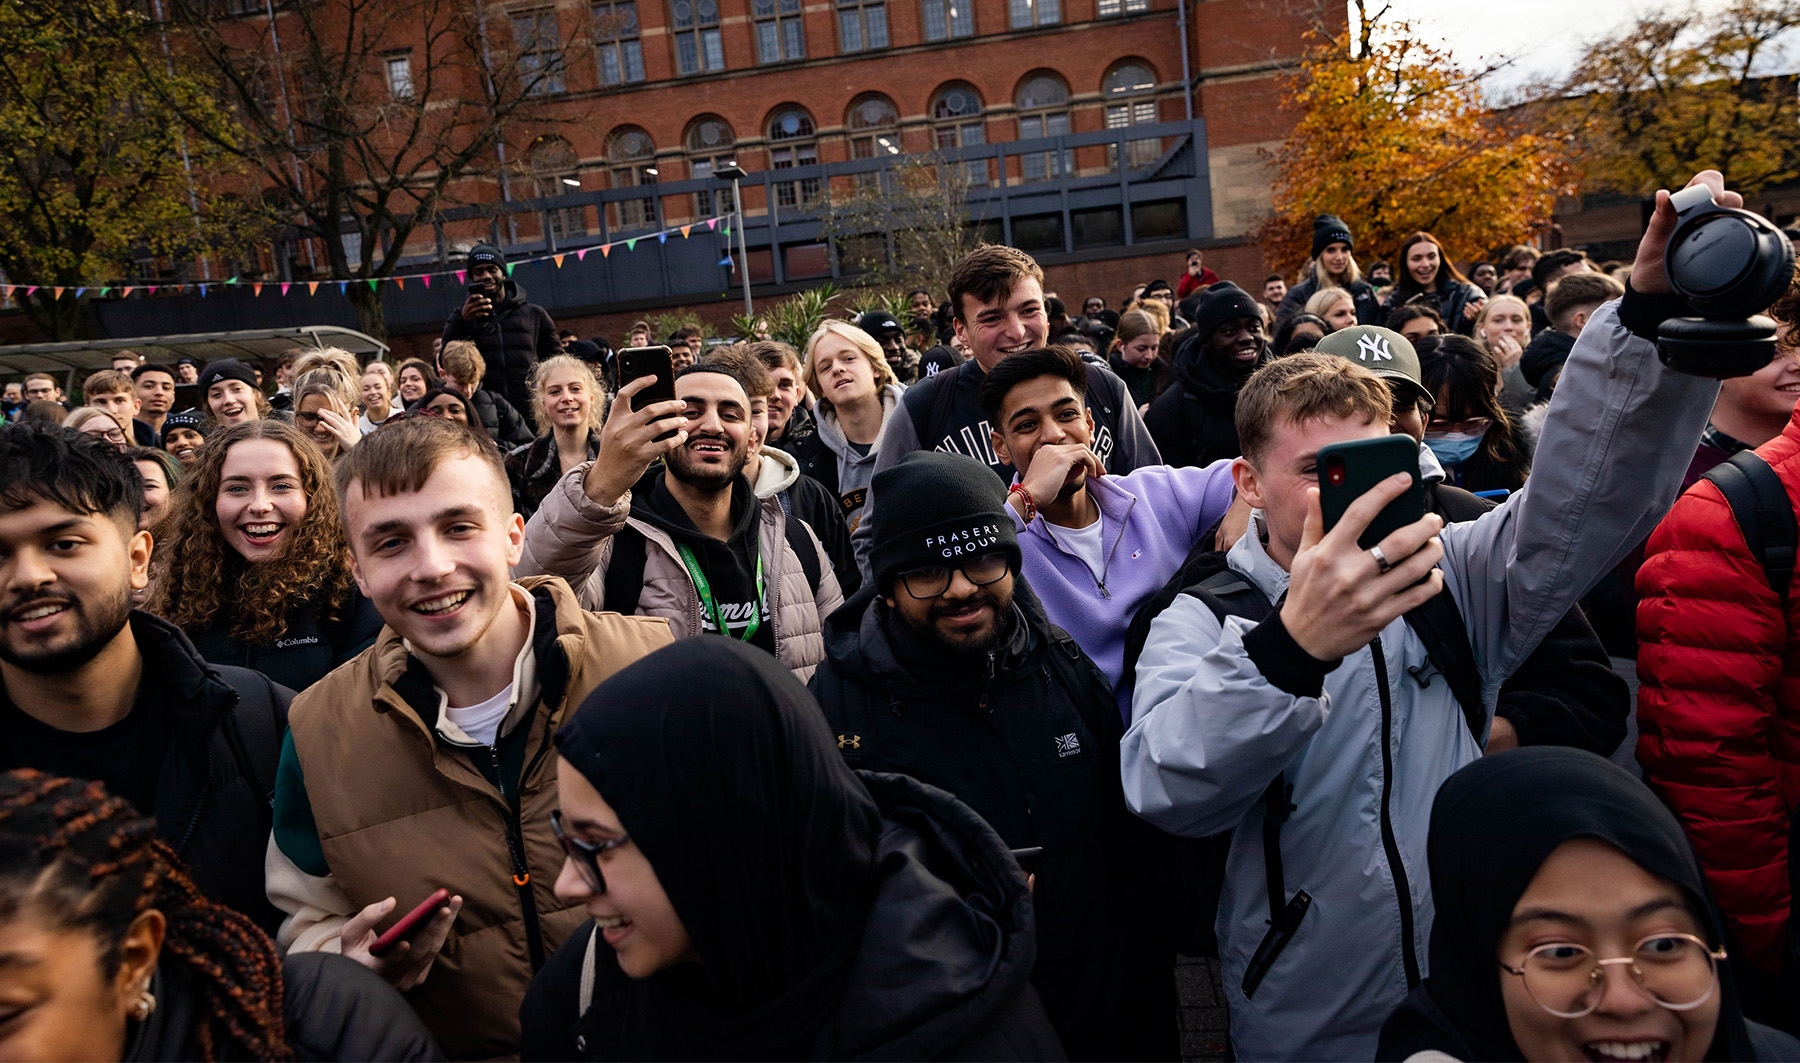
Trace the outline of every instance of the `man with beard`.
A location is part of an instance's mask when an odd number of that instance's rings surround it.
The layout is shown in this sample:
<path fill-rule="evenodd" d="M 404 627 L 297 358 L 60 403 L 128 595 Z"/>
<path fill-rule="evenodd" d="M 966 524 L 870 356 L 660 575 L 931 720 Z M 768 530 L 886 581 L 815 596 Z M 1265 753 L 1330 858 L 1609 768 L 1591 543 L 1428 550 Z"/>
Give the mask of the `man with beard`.
<path fill-rule="evenodd" d="M 1173 385 L 1153 402 L 1144 420 L 1165 463 L 1175 466 L 1195 466 L 1241 455 L 1234 418 L 1239 388 L 1270 354 L 1261 311 L 1249 294 L 1228 281 L 1211 286 L 1199 302 L 1192 328 L 1176 340 Z"/>
<path fill-rule="evenodd" d="M 263 895 L 263 857 L 271 825 L 269 799 L 291 694 L 252 670 L 206 664 L 179 630 L 163 619 L 131 609 L 132 592 L 147 586 L 152 537 L 137 528 L 143 484 L 132 463 L 112 447 L 54 428 L 0 426 L 0 665 L 0 770 L 28 767 L 59 775 L 98 780 L 156 820 L 158 835 L 184 859 L 204 893 L 274 929 L 277 914 Z"/>
<path fill-rule="evenodd" d="M 874 577 L 827 623 L 827 657 L 810 684 L 848 762 L 858 769 L 904 773 L 956 795 L 989 822 L 1013 850 L 1042 848 L 1041 864 L 1034 864 L 1039 954 L 1033 980 L 1071 1059 L 1174 1059 L 1177 1047 L 1173 957 L 1169 933 L 1152 925 L 1160 904 L 1156 833 L 1126 811 L 1115 757 L 1123 726 L 1105 678 L 1069 636 L 1050 622 L 1020 574 L 1021 550 L 1002 484 L 979 461 L 957 454 L 919 451 L 877 475 L 871 562 Z"/>
<path fill-rule="evenodd" d="M 787 513 L 776 496 L 759 500 L 745 475 L 753 434 L 751 402 L 744 388 L 720 365 L 703 363 L 681 371 L 675 379 L 677 399 L 632 409 L 631 397 L 653 382 L 647 376 L 621 387 L 602 432 L 599 457 L 572 470 L 556 484 L 527 525 L 523 555 L 515 570 L 520 575 L 547 573 L 567 579 L 585 607 L 668 618 L 674 637 L 719 633 L 767 649 L 804 681 L 824 657 L 822 620 L 843 602 L 839 582 L 815 532 L 801 518 Z M 665 467 L 651 471 L 659 457 Z"/>

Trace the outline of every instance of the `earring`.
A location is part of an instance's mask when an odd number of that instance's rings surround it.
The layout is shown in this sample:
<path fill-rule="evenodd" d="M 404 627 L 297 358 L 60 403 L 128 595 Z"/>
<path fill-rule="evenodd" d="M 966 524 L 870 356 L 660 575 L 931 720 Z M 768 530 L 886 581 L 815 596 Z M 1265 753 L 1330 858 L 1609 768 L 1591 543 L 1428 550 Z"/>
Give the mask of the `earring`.
<path fill-rule="evenodd" d="M 132 1015 L 135 1021 L 142 1023 L 148 1019 L 155 1010 L 157 1003 L 155 996 L 146 989 L 132 1007 Z"/>

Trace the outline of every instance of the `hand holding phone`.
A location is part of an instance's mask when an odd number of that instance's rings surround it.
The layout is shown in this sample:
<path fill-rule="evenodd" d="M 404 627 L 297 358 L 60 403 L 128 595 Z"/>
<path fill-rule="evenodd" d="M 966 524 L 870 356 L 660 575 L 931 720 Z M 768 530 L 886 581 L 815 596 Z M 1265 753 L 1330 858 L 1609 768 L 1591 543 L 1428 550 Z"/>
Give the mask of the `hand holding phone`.
<path fill-rule="evenodd" d="M 1444 552 L 1437 537 L 1444 523 L 1437 514 L 1425 514 L 1394 528 L 1369 547 L 1359 542 L 1393 502 L 1416 490 L 1416 447 L 1408 437 L 1401 437 L 1414 453 L 1414 469 L 1386 476 L 1349 501 L 1329 526 L 1321 502 L 1322 488 L 1307 488 L 1307 510 L 1300 542 L 1290 565 L 1290 586 L 1279 615 L 1290 636 L 1308 654 L 1319 661 L 1335 661 L 1363 648 L 1390 623 L 1442 591 L 1442 574 L 1436 567 Z M 1322 485 L 1330 474 L 1321 471 Z"/>
<path fill-rule="evenodd" d="M 590 499 L 603 506 L 612 506 L 642 477 L 652 464 L 686 442 L 687 434 L 679 419 L 686 407 L 671 395 L 669 399 L 647 403 L 638 402 L 638 396 L 657 385 L 654 378 L 621 376 L 627 382 L 618 390 L 601 432 L 599 454 L 584 476 L 583 491 Z"/>
<path fill-rule="evenodd" d="M 466 299 L 460 311 L 460 315 L 466 322 L 475 323 L 482 321 L 491 316 L 493 309 L 492 287 L 484 282 L 473 282 L 467 285 Z"/>
<path fill-rule="evenodd" d="M 384 957 L 403 941 L 408 941 L 420 930 L 431 915 L 448 900 L 450 895 L 447 889 L 439 888 L 397 921 L 385 932 L 380 935 L 369 947 L 370 954 L 377 957 Z"/>
<path fill-rule="evenodd" d="M 345 921 L 339 934 L 342 954 L 379 974 L 399 990 L 406 991 L 420 984 L 428 974 L 463 903 L 462 897 L 449 894 L 448 890 L 438 889 L 398 921 L 386 933 L 378 936 L 374 928 L 395 909 L 396 901 L 392 896 L 369 905 Z M 374 951 L 378 945 L 383 949 L 379 954 Z"/>

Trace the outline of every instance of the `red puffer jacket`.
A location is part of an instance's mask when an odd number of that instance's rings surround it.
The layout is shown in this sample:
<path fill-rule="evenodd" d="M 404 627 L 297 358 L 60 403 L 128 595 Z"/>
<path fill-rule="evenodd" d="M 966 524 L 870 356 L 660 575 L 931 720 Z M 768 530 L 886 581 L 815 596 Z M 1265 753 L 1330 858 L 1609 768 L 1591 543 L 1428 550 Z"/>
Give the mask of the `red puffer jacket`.
<path fill-rule="evenodd" d="M 1652 785 L 1683 820 L 1720 905 L 1750 962 L 1776 973 L 1790 906 L 1788 870 L 1790 811 L 1800 799 L 1800 586 L 1791 587 L 1786 617 L 1716 485 L 1703 479 L 1685 492 L 1650 538 L 1646 560 L 1638 575 L 1639 761 Z M 1777 471 L 1791 500 L 1800 506 L 1800 412 L 1783 433 L 1757 450 Z"/>

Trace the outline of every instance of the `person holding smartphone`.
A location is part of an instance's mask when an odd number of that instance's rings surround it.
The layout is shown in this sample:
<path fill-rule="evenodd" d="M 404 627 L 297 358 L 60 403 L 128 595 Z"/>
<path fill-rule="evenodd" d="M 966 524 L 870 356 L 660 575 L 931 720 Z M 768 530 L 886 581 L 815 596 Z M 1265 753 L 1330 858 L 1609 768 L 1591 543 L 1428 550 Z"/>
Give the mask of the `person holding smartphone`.
<path fill-rule="evenodd" d="M 1718 384 L 1663 367 L 1653 341 L 1661 322 L 1686 310 L 1670 292 L 1662 255 L 1677 218 L 1663 191 L 1640 246 L 1626 298 L 1597 311 L 1573 352 L 1540 441 L 1538 470 L 1519 492 L 1477 520 L 1448 526 L 1435 514 L 1420 515 L 1370 546 L 1357 541 L 1390 503 L 1414 488 L 1417 469 L 1396 471 L 1349 504 L 1337 524 L 1327 527 L 1320 502 L 1319 452 L 1326 446 L 1387 436 L 1393 401 L 1387 384 L 1369 370 L 1393 360 L 1376 337 L 1361 345 L 1357 361 L 1326 354 L 1298 354 L 1265 366 L 1245 384 L 1236 411 L 1245 454 L 1232 466 L 1237 489 L 1253 507 L 1251 528 L 1227 553 L 1227 567 L 1273 607 L 1259 623 L 1217 612 L 1202 598 L 1183 594 L 1153 621 L 1136 668 L 1132 722 L 1120 746 L 1125 795 L 1134 811 L 1165 830 L 1192 838 L 1233 831 L 1216 927 L 1237 1059 L 1372 1059 L 1381 1021 L 1429 972 L 1425 946 L 1433 919 L 1424 856 L 1431 797 L 1450 774 L 1479 756 L 1489 716 L 1469 717 L 1454 691 L 1475 685 L 1487 715 L 1500 684 L 1577 600 L 1669 508 L 1717 392 Z M 1449 588 L 1476 676 L 1438 674 L 1431 649 L 1405 616 Z M 1728 207 L 1742 204 L 1714 170 L 1696 176 Z M 1279 914 L 1271 910 L 1276 881 L 1293 900 Z"/>
<path fill-rule="evenodd" d="M 480 385 L 502 396 L 514 409 L 522 411 L 531 409 L 531 373 L 537 362 L 563 352 L 554 321 L 544 308 L 528 301 L 523 287 L 507 274 L 505 256 L 499 247 L 483 243 L 471 248 L 464 263 L 468 287 L 466 298 L 447 320 L 441 337 L 445 344 L 459 340 L 474 341 L 484 361 L 485 375 Z"/>

